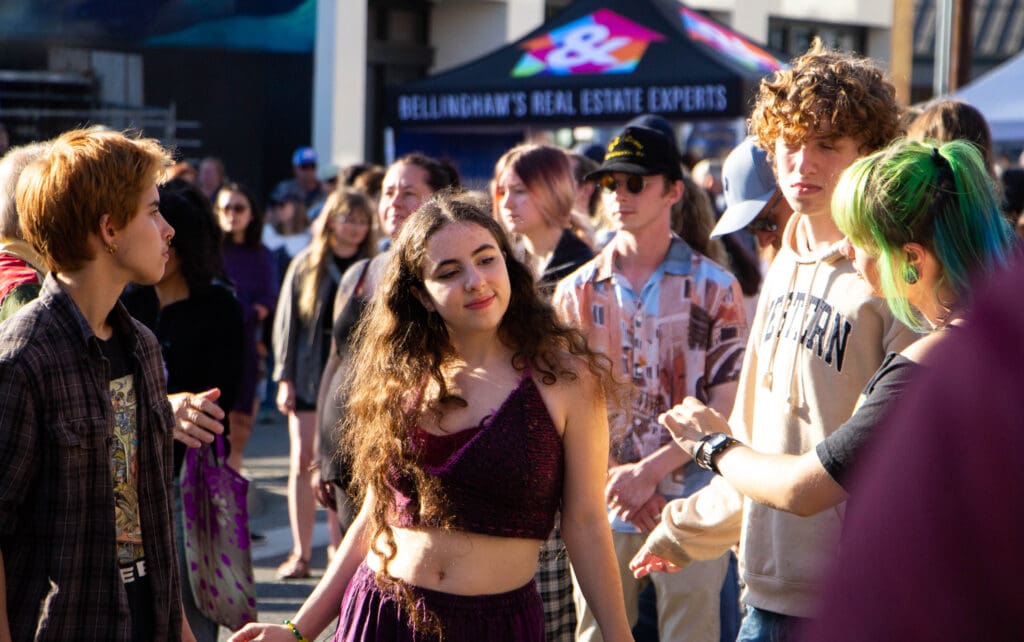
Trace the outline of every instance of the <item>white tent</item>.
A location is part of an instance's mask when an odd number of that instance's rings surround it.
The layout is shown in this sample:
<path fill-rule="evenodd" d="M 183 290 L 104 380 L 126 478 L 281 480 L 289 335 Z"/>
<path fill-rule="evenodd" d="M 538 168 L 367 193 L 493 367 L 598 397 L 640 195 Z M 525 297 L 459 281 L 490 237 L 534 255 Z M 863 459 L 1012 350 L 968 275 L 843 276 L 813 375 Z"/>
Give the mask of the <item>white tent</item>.
<path fill-rule="evenodd" d="M 1024 51 L 960 89 L 952 97 L 969 103 L 982 112 L 989 124 L 994 142 L 1011 142 L 1024 141 Z"/>

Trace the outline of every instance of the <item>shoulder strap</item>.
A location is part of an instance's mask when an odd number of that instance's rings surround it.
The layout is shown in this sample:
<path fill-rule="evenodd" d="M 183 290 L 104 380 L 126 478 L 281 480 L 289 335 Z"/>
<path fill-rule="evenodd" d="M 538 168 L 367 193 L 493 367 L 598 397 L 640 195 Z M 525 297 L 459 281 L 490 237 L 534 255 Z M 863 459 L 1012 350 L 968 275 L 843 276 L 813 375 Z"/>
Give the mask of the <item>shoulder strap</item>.
<path fill-rule="evenodd" d="M 368 271 L 372 259 L 367 259 L 364 264 L 359 278 L 353 292 L 353 297 L 362 297 L 364 284 Z"/>

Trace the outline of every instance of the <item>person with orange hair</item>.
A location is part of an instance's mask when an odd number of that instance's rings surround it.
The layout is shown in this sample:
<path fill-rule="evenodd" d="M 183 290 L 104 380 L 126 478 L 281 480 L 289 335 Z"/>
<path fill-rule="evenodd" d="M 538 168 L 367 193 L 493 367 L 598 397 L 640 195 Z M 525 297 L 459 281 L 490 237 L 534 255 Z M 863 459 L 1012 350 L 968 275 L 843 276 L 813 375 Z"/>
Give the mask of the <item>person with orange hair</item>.
<path fill-rule="evenodd" d="M 24 170 L 18 182 L 17 205 L 26 239 L 43 256 L 49 269 L 38 299 L 18 311 L 0 330 L 0 596 L 0 639 L 180 640 L 184 632 L 174 540 L 171 493 L 174 418 L 167 397 L 161 349 L 153 334 L 130 316 L 118 299 L 127 283 L 154 284 L 163 276 L 174 231 L 160 214 L 157 184 L 172 161 L 156 140 L 131 138 L 111 131 L 73 130 L 56 138 L 47 152 Z"/>

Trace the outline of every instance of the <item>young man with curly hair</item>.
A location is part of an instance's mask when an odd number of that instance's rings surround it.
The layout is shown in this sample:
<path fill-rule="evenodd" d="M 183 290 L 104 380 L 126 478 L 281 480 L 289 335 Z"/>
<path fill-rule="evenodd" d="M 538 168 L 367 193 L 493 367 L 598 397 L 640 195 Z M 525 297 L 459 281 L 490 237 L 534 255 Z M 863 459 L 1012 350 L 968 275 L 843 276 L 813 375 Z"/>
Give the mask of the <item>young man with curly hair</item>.
<path fill-rule="evenodd" d="M 763 81 L 750 124 L 757 141 L 772 157 L 779 186 L 794 212 L 783 232 L 781 249 L 765 278 L 746 350 L 735 406 L 729 421 L 739 440 L 763 452 L 800 454 L 813 447 L 851 416 L 862 390 L 889 351 L 900 351 L 914 336 L 894 319 L 883 300 L 873 296 L 844 251 L 844 237 L 831 218 L 831 197 L 840 175 L 854 160 L 888 144 L 898 133 L 899 111 L 893 87 L 880 69 L 864 58 L 828 51 L 818 42 L 789 68 Z M 836 552 L 844 509 L 840 506 L 805 518 L 744 500 L 718 478 L 706 490 L 672 504 L 632 564 L 637 572 L 660 569 L 649 561 L 661 559 L 682 566 L 694 559 L 704 559 L 740 538 L 747 611 L 738 641 L 788 640 L 801 619 L 813 615 L 822 572 Z M 702 465 L 714 470 L 714 457 L 732 443 L 725 439 L 703 441 L 693 454 Z"/>

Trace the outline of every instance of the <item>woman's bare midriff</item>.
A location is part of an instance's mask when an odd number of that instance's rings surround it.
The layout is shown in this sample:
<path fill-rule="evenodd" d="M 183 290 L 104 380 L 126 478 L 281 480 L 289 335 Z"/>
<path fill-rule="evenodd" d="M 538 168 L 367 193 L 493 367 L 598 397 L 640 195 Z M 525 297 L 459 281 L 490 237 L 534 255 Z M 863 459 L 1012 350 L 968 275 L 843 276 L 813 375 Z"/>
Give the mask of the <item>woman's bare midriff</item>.
<path fill-rule="evenodd" d="M 541 540 L 499 537 L 459 531 L 428 528 L 393 528 L 398 553 L 388 566 L 390 575 L 418 587 L 460 595 L 483 595 L 507 592 L 522 587 L 534 577 Z M 378 572 L 384 563 L 371 549 L 366 558 L 367 566 Z M 380 549 L 386 550 L 382 540 Z"/>

